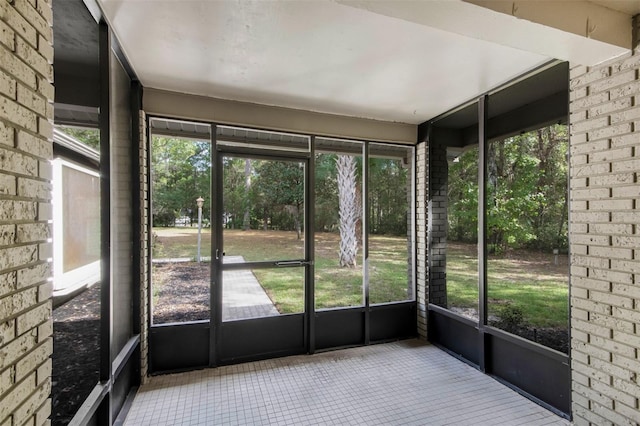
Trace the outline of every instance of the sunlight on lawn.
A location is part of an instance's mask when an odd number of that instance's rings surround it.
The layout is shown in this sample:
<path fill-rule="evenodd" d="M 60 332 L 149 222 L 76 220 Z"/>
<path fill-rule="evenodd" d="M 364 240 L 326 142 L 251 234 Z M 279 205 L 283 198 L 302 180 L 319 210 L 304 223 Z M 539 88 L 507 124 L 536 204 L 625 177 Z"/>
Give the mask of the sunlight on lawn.
<path fill-rule="evenodd" d="M 362 250 L 358 252 L 357 268 L 341 268 L 338 261 L 339 245 L 339 235 L 335 233 L 317 233 L 315 239 L 316 258 L 315 263 L 315 296 L 317 309 L 354 306 L 361 306 L 363 302 L 362 277 Z M 370 236 L 370 304 L 411 299 L 412 295 L 408 290 L 408 261 L 406 237 L 382 236 Z M 224 229 L 224 250 L 227 256 L 243 256 L 245 261 L 304 259 L 304 240 L 298 239 L 295 232 L 250 230 L 246 231 Z M 304 282 L 293 273 L 296 268 L 258 269 L 253 273 L 281 313 L 303 312 L 304 304 Z M 195 258 L 197 250 L 197 228 L 154 228 L 153 258 Z M 202 233 L 202 256 L 210 256 L 211 234 L 209 228 Z"/>
<path fill-rule="evenodd" d="M 152 251 L 152 255 L 154 259 L 165 258 L 191 258 L 195 259 L 197 255 L 197 227 L 189 227 L 169 228 L 157 227 L 153 228 Z M 209 257 L 211 253 L 211 229 L 207 228 L 202 230 L 201 239 L 201 256 Z"/>
<path fill-rule="evenodd" d="M 267 294 L 281 314 L 287 314 L 304 312 L 304 270 L 301 268 L 285 268 L 281 269 L 260 269 L 252 271 L 265 290 Z"/>
<path fill-rule="evenodd" d="M 552 327 L 565 326 L 568 313 L 568 273 L 566 265 L 555 266 L 550 257 L 542 258 L 539 254 L 515 253 L 509 258 L 497 258 L 488 260 L 488 284 L 489 315 L 498 315 L 500 308 L 506 305 L 516 306 L 523 310 L 525 321 L 536 327 Z M 315 297 L 316 309 L 357 306 L 363 305 L 362 253 L 360 249 L 356 268 L 341 268 L 338 263 L 339 235 L 335 233 L 318 233 L 315 237 Z M 400 237 L 371 235 L 370 240 L 370 304 L 411 299 L 412 282 L 409 290 L 409 268 L 406 238 Z M 300 259 L 304 258 L 304 241 L 296 238 L 296 232 L 224 230 L 226 256 L 241 255 L 247 261 Z M 478 300 L 478 264 L 475 245 L 450 243 L 447 258 L 447 294 L 449 307 L 477 310 Z M 302 312 L 304 307 L 304 286 L 302 272 L 296 268 L 254 270 L 254 274 L 281 313 Z M 153 257 L 183 257 L 194 258 L 196 254 L 197 228 L 154 228 Z M 210 256 L 211 234 L 209 228 L 202 232 L 202 256 Z M 158 277 L 156 284 L 162 283 Z"/>
<path fill-rule="evenodd" d="M 545 258 L 537 253 L 523 252 L 514 253 L 511 258 L 496 258 L 488 260 L 488 295 L 489 315 L 499 316 L 501 307 L 509 305 L 520 308 L 523 312 L 524 322 L 536 327 L 566 327 L 568 315 L 568 269 L 566 264 L 555 265 L 551 254 Z M 447 257 L 447 295 L 449 308 L 464 308 L 477 310 L 478 302 L 478 260 L 470 255 L 475 249 L 475 245 L 467 245 L 455 243 L 450 245 Z"/>

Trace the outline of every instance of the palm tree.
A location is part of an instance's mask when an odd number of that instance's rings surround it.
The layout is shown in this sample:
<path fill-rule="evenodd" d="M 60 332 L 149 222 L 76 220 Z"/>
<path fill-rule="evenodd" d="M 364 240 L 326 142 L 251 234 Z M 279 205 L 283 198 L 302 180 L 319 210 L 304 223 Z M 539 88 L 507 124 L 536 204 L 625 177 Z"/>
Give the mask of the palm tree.
<path fill-rule="evenodd" d="M 245 159 L 245 166 L 244 170 L 245 182 L 245 210 L 243 220 L 243 230 L 250 230 L 251 225 L 250 220 L 250 203 L 249 201 L 251 189 L 251 159 Z"/>
<path fill-rule="evenodd" d="M 356 257 L 358 248 L 357 225 L 360 218 L 360 203 L 356 186 L 356 162 L 354 156 L 340 155 L 336 157 L 337 169 L 337 178 L 339 197 L 339 216 L 340 246 L 339 261 L 341 267 L 347 267 L 351 268 L 356 266 Z"/>

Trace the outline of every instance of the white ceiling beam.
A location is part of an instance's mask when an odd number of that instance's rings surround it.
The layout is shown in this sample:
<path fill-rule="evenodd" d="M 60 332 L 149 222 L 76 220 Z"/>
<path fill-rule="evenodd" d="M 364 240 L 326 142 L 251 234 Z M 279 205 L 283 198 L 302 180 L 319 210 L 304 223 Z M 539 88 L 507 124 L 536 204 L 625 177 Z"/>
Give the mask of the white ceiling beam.
<path fill-rule="evenodd" d="M 631 49 L 632 23 L 630 15 L 582 0 L 562 1 L 517 1 L 475 0 L 453 1 L 377 0 L 335 0 L 339 3 L 371 12 L 462 35 L 584 65 L 593 65 L 626 53 Z"/>
<path fill-rule="evenodd" d="M 630 49 L 632 41 L 631 31 L 632 27 L 632 16 L 588 1 L 576 0 L 533 1 L 529 0 L 509 1 L 487 0 L 462 0 L 467 2 L 517 18 L 536 23 L 590 39 L 599 41 L 619 47 Z"/>

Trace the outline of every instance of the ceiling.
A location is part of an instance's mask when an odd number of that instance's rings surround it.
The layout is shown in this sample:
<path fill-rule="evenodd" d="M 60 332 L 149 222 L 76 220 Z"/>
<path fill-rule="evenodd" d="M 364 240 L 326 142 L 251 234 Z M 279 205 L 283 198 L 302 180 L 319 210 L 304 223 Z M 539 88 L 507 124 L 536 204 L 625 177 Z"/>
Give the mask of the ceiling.
<path fill-rule="evenodd" d="M 143 86 L 185 93 L 343 115 L 416 124 L 423 122 L 546 62 L 564 54 L 545 47 L 555 45 L 543 28 L 517 27 L 526 23 L 514 18 L 498 36 L 509 42 L 497 43 L 495 32 L 487 36 L 470 34 L 467 29 L 474 28 L 474 13 L 495 13 L 476 5 L 454 1 L 361 2 L 318 0 L 304 1 L 98 0 L 101 9 L 116 34 L 125 53 Z M 448 31 L 436 23 L 430 22 L 429 18 L 447 15 L 466 16 L 465 31 Z M 634 2 L 614 1 L 618 8 L 630 8 Z M 568 40 L 566 50 L 578 50 Z"/>

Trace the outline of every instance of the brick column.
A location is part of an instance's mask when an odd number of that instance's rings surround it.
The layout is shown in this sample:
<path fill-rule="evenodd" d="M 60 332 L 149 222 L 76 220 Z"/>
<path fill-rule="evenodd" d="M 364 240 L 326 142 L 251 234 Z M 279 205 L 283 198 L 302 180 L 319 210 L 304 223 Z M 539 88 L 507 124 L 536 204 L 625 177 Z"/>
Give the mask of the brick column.
<path fill-rule="evenodd" d="M 428 297 L 427 274 L 427 210 L 428 166 L 428 154 L 427 143 L 421 142 L 416 147 L 416 242 L 417 252 L 416 257 L 417 319 L 418 333 L 421 338 L 427 339 L 427 309 Z"/>
<path fill-rule="evenodd" d="M 640 52 L 636 52 L 595 67 L 572 66 L 570 81 L 570 168 L 571 317 L 572 407 L 575 424 L 640 424 L 640 180 Z"/>
<path fill-rule="evenodd" d="M 446 273 L 446 257 L 447 217 L 447 207 L 448 203 L 447 196 L 448 168 L 446 146 L 439 144 L 430 144 L 430 156 L 429 177 L 430 175 L 428 202 L 429 215 L 428 228 L 429 232 L 428 247 L 430 259 L 429 268 L 429 301 L 437 306 L 447 307 Z"/>
<path fill-rule="evenodd" d="M 140 185 L 140 215 L 141 221 L 140 234 L 141 248 L 140 257 L 140 316 L 139 320 L 141 325 L 140 329 L 141 381 L 142 385 L 147 382 L 148 368 L 148 338 L 149 316 L 149 304 L 148 297 L 150 278 L 149 263 L 150 250 L 148 225 L 149 227 L 149 190 L 147 181 L 148 177 L 147 159 L 148 149 L 146 126 L 146 115 L 144 111 L 139 111 L 140 119 L 140 142 L 139 159 L 140 169 L 139 173 Z"/>
<path fill-rule="evenodd" d="M 0 425 L 45 424 L 50 414 L 52 334 L 51 303 L 52 286 L 51 277 L 51 186 L 52 130 L 54 90 L 52 85 L 53 77 L 52 15 L 51 4 L 43 0 L 0 0 Z"/>

